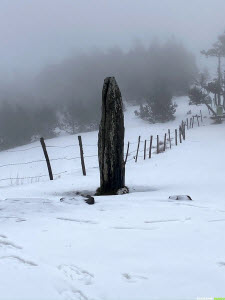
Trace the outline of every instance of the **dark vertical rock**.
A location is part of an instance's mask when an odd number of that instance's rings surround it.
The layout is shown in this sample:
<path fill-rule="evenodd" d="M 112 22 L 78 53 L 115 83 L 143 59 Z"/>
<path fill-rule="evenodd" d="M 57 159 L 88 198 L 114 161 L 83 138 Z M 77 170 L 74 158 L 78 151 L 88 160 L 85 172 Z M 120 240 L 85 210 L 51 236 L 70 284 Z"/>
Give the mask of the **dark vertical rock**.
<path fill-rule="evenodd" d="M 98 193 L 101 194 L 115 194 L 117 191 L 125 186 L 125 175 L 124 152 L 124 123 L 123 106 L 121 93 L 116 81 L 114 77 L 109 77 L 104 80 L 102 95 L 102 117 L 99 129 L 98 144 L 98 153 L 100 173 L 100 187 Z"/>

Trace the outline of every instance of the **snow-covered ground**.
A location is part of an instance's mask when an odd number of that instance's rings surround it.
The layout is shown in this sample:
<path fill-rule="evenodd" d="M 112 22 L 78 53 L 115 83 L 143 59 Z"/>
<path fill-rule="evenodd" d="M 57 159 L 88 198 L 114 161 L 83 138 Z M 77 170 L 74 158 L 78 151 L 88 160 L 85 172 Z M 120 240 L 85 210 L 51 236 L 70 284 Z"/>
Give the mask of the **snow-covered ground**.
<path fill-rule="evenodd" d="M 82 176 L 80 159 L 67 160 L 79 156 L 77 136 L 66 136 L 45 141 L 48 147 L 50 159 L 65 158 L 52 161 L 53 172 L 57 175 L 55 181 L 49 181 L 47 176 L 34 179 L 29 177 L 47 175 L 46 162 L 0 167 L 0 179 L 9 178 L 0 182 L 0 299 L 30 299 L 106 300 L 145 299 L 194 299 L 198 297 L 225 296 L 225 243 L 224 239 L 225 223 L 225 191 L 224 180 L 225 162 L 224 158 L 225 140 L 225 124 L 212 125 L 205 107 L 188 107 L 186 98 L 178 98 L 176 120 L 168 123 L 151 125 L 135 117 L 133 107 L 129 107 L 125 113 L 126 129 L 126 141 L 132 142 L 126 170 L 126 183 L 130 190 L 130 194 L 118 196 L 95 197 L 96 205 L 88 206 L 76 192 L 81 192 L 93 194 L 99 185 L 99 176 L 97 158 L 97 132 L 82 134 L 87 172 L 87 177 Z M 203 124 L 186 132 L 186 141 L 176 147 L 172 140 L 172 149 L 158 155 L 154 154 L 152 159 L 143 160 L 143 141 L 153 135 L 155 144 L 155 138 L 158 133 L 162 140 L 165 132 L 170 128 L 173 138 L 175 128 L 187 117 L 186 112 L 191 109 L 193 115 L 201 109 L 205 117 Z M 0 153 L 1 165 L 43 160 L 43 154 L 38 142 Z M 169 195 L 189 194 L 194 200 L 169 200 Z M 138 162 L 133 162 L 139 134 L 142 140 Z"/>

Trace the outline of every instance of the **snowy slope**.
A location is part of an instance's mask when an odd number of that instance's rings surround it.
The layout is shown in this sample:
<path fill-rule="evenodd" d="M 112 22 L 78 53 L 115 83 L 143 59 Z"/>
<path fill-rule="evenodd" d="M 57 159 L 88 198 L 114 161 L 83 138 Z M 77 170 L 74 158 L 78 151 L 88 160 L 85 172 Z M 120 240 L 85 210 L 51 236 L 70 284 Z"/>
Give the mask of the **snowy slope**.
<path fill-rule="evenodd" d="M 119 299 L 194 299 L 198 296 L 220 296 L 225 294 L 225 255 L 224 251 L 225 209 L 224 170 L 225 124 L 212 125 L 205 107 L 188 107 L 186 97 L 177 100 L 178 107 L 176 120 L 168 123 L 151 125 L 135 117 L 133 113 L 134 107 L 129 107 L 125 113 L 126 129 L 126 141 L 132 142 L 130 152 L 136 151 L 138 135 L 143 140 L 159 134 L 162 140 L 165 132 L 170 128 L 172 133 L 187 116 L 186 112 L 191 108 L 193 115 L 201 109 L 205 117 L 202 125 L 187 131 L 187 140 L 159 155 L 154 154 L 151 160 L 144 161 L 142 151 L 136 164 L 132 158 L 133 152 L 129 157 L 126 169 L 126 183 L 130 189 L 130 194 L 121 196 L 94 197 L 97 203 L 93 206 L 88 206 L 76 192 L 94 193 L 99 184 L 97 157 L 97 132 L 82 134 L 87 172 L 87 177 L 82 176 L 79 159 L 69 160 L 55 160 L 52 164 L 54 174 L 67 171 L 51 182 L 45 177 L 38 178 L 36 182 L 31 183 L 31 179 L 2 181 L 0 208 L 0 299 L 100 299 L 104 300 Z M 1 164 L 42 160 L 43 155 L 38 143 L 28 145 L 0 153 Z M 62 148 L 48 147 L 50 159 L 79 157 L 79 149 L 77 145 L 77 136 L 65 136 L 45 141 L 48 146 L 73 147 Z M 1 167 L 0 178 L 29 177 L 46 174 L 46 165 L 44 161 L 27 165 Z M 189 194 L 194 201 L 184 201 L 168 200 L 169 196 L 175 194 Z"/>

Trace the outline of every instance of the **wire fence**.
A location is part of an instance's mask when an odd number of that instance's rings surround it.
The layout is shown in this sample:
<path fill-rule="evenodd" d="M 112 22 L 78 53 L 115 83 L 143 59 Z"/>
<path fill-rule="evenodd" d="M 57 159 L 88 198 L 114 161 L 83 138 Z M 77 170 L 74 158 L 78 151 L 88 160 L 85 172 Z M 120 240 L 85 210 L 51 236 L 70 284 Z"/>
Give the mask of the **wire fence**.
<path fill-rule="evenodd" d="M 30 160 L 22 162 L 21 161 L 0 165 L 0 169 L 15 167 L 35 165 L 35 169 L 38 169 L 37 164 L 43 164 L 47 164 L 47 169 L 45 165 L 41 168 L 47 173 L 43 174 L 38 174 L 35 176 L 19 176 L 18 173 L 24 170 L 17 169 L 17 176 L 13 170 L 13 174 L 4 178 L 0 178 L 0 182 L 6 183 L 6 185 L 14 185 L 22 184 L 25 182 L 37 182 L 44 178 L 52 180 L 59 178 L 63 175 L 70 174 L 73 172 L 79 172 L 85 176 L 91 170 L 98 168 L 98 164 L 97 143 L 93 144 L 82 144 L 82 139 L 80 135 L 78 138 L 80 144 L 72 144 L 63 146 L 55 145 L 46 145 L 44 139 L 41 137 L 41 145 L 26 148 L 17 150 L 6 150 L 5 153 L 29 152 L 34 149 L 39 149 L 41 154 L 44 154 L 44 158 L 34 160 Z M 152 156 L 166 151 L 167 149 L 171 149 L 172 147 L 177 146 L 186 140 L 186 131 L 193 128 L 195 126 L 199 126 L 203 121 L 203 117 L 200 110 L 200 113 L 189 118 L 188 118 L 180 124 L 179 128 L 171 131 L 170 129 L 162 135 L 151 136 L 147 139 L 142 140 L 140 135 L 136 141 L 129 141 L 127 144 L 127 148 L 124 154 L 125 159 L 124 163 L 129 165 L 133 162 L 137 163 L 141 158 L 145 160 L 153 158 Z M 54 162 L 58 161 L 76 161 L 81 165 L 72 166 L 71 170 L 67 169 L 55 173 L 51 170 L 55 169 Z M 54 157 L 50 149 L 58 149 L 57 154 L 63 149 L 67 149 L 68 148 L 77 149 L 77 156 L 64 156 Z M 97 152 L 92 154 L 91 154 L 89 150 L 91 146 Z M 141 157 L 140 153 L 144 155 Z M 93 161 L 92 158 L 96 158 Z"/>

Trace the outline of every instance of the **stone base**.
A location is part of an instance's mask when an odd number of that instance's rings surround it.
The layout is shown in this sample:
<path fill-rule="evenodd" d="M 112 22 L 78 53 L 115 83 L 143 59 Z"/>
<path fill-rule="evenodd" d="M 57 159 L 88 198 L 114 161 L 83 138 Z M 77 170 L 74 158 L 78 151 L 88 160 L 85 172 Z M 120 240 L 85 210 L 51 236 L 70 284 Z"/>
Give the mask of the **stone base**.
<path fill-rule="evenodd" d="M 98 196 L 114 195 L 121 195 L 129 193 L 129 191 L 128 186 L 127 188 L 126 186 L 116 191 L 112 191 L 107 193 L 103 193 L 100 188 L 100 187 L 97 189 L 95 195 Z"/>
<path fill-rule="evenodd" d="M 119 195 L 128 194 L 129 192 L 129 188 L 125 186 L 125 187 L 122 188 L 117 191 L 117 195 Z"/>

